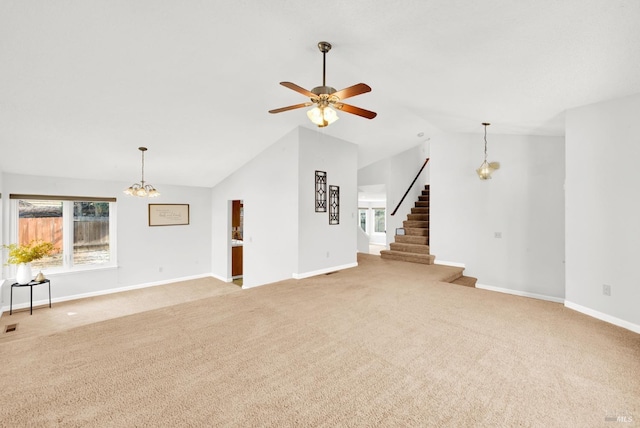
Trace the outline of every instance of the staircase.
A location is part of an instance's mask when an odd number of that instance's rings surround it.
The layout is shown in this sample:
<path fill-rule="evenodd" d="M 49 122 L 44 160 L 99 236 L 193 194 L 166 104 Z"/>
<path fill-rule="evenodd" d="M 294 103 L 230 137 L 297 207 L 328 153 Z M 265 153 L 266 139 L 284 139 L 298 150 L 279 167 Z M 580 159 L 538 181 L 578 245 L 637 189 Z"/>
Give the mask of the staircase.
<path fill-rule="evenodd" d="M 411 210 L 411 213 L 407 215 L 407 220 L 403 222 L 404 235 L 395 235 L 395 242 L 390 244 L 390 250 L 383 250 L 379 252 L 383 259 L 395 260 L 432 265 L 436 256 L 430 254 L 429 245 L 429 185 L 425 185 L 414 206 Z M 475 287 L 477 279 L 472 277 L 463 276 L 462 273 L 464 269 L 460 268 L 458 272 L 445 282 L 472 287 Z"/>
<path fill-rule="evenodd" d="M 395 242 L 390 244 L 390 250 L 384 250 L 380 252 L 382 259 L 398 260 L 432 265 L 436 256 L 431 255 L 429 251 L 429 185 L 425 185 L 415 205 L 411 210 L 411 214 L 407 214 L 407 220 L 403 222 L 403 226 L 405 235 L 395 235 Z"/>

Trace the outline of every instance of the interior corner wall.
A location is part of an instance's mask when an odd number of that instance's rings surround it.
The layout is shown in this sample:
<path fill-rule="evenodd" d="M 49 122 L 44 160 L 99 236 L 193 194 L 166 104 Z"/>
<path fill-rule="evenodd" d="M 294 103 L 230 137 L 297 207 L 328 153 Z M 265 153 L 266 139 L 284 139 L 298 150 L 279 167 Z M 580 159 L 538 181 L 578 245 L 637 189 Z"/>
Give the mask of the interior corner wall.
<path fill-rule="evenodd" d="M 640 123 L 638 119 L 640 110 L 640 93 L 632 96 L 573 109 L 566 112 L 566 147 L 567 169 L 566 196 L 566 296 L 567 306 L 574 305 L 630 323 L 640 329 L 640 311 L 637 306 L 640 301 L 640 271 L 637 265 L 640 258 L 640 201 L 638 197 L 638 161 L 640 157 Z M 603 295 L 603 285 L 610 286 L 611 296 Z"/>
<path fill-rule="evenodd" d="M 358 186 L 385 184 L 386 193 L 386 245 L 394 241 L 395 232 L 396 228 L 402 228 L 403 224 L 422 191 L 425 184 L 429 184 L 430 166 L 431 160 L 422 172 L 402 203 L 394 217 L 391 214 L 414 179 L 425 161 L 430 155 L 430 143 L 426 141 L 410 149 L 362 168 L 358 172 Z"/>
<path fill-rule="evenodd" d="M 212 202 L 212 274 L 218 278 L 231 280 L 230 244 L 231 234 L 231 222 L 229 208 L 229 200 L 243 200 L 243 233 L 243 289 L 291 278 L 297 268 L 298 228 L 298 130 L 295 129 L 270 146 L 211 190 Z"/>
<path fill-rule="evenodd" d="M 3 174 L 1 169 L 0 171 L 0 245 L 5 244 L 4 237 L 5 231 L 4 233 L 5 225 L 3 213 L 3 204 L 4 206 L 3 199 Z M 0 268 L 0 302 L 1 303 L 1 296 L 3 295 L 3 288 L 5 280 L 4 279 L 4 269 Z M 2 316 L 2 310 L 0 309 L 0 318 Z M 0 257 L 0 260 L 5 260 Z M 1 309 L 2 305 L 0 304 Z"/>
<path fill-rule="evenodd" d="M 444 133 L 431 138 L 430 207 L 430 250 L 436 257 L 436 261 L 458 263 L 465 265 L 465 274 L 478 278 L 478 286 L 493 287 L 518 294 L 561 301 L 564 297 L 564 159 L 564 138 L 558 137 L 492 135 L 489 129 L 488 144 L 489 161 L 499 161 L 501 165 L 490 180 L 480 180 L 475 171 L 484 160 L 483 134 Z"/>
<path fill-rule="evenodd" d="M 357 146 L 352 143 L 326 135 L 323 131 L 299 128 L 300 144 L 298 173 L 299 193 L 299 207 L 298 264 L 295 277 L 303 277 L 336 269 L 357 265 L 357 207 L 358 198 L 357 187 Z M 339 225 L 329 225 L 329 212 L 315 212 L 315 170 L 325 171 L 327 175 L 327 192 L 330 185 L 340 186 Z"/>
<path fill-rule="evenodd" d="M 0 245 L 8 243 L 4 241 L 5 231 L 5 224 L 3 214 L 3 200 L 8 198 L 8 195 L 5 195 L 3 188 L 3 174 L 1 169 L 0 171 Z M 3 277 L 3 269 L 0 268 L 0 281 Z M 0 282 L 0 288 L 3 284 Z"/>

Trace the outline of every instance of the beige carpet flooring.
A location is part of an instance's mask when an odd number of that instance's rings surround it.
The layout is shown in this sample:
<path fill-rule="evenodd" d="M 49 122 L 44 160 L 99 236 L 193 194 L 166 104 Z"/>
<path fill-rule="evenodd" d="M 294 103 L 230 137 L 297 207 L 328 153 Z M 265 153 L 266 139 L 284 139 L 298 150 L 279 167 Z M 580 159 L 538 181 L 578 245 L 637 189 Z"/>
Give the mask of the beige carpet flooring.
<path fill-rule="evenodd" d="M 557 304 L 438 282 L 442 267 L 383 260 L 376 256 L 359 255 L 359 267 L 303 280 L 292 280 L 248 290 L 213 280 L 194 280 L 195 293 L 190 291 L 191 281 L 158 291 L 164 298 L 143 298 L 145 290 L 61 304 L 1 318 L 0 323 L 19 322 L 18 330 L 0 335 L 0 425 L 5 427 L 58 426 L 122 427 L 131 426 L 324 426 L 453 426 L 509 426 L 562 427 L 637 426 L 640 416 L 640 335 L 574 312 Z M 94 319 L 84 313 L 83 304 L 103 313 Z M 633 422 L 620 423 L 610 421 L 620 416 Z M 191 296 L 180 300 L 165 301 L 178 295 Z M 124 303 L 128 293 L 135 303 Z M 113 305 L 128 308 L 120 313 Z M 156 301 L 147 309 L 145 300 Z M 159 287 L 146 290 L 151 296 Z"/>

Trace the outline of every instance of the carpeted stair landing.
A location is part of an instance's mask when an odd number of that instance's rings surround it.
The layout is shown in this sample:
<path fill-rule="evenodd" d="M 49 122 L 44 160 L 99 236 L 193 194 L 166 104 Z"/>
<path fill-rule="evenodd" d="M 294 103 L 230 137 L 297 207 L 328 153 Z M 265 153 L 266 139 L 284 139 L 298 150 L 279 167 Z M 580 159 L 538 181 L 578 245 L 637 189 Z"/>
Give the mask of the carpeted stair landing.
<path fill-rule="evenodd" d="M 469 287 L 475 287 L 477 280 L 477 278 L 461 275 L 460 277 L 455 280 L 450 282 L 454 284 L 461 285 Z"/>

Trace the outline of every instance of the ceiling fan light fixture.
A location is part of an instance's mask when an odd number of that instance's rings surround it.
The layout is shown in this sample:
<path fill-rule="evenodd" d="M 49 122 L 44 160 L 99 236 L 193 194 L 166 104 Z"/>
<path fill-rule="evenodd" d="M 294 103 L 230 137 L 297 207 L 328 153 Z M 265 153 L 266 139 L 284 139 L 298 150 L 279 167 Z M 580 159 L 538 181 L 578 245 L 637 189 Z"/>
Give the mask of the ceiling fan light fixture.
<path fill-rule="evenodd" d="M 329 125 L 333 123 L 339 119 L 335 110 L 328 106 L 322 107 L 316 106 L 307 112 L 307 116 L 311 121 L 313 123 L 319 127 L 324 127 Z"/>
<path fill-rule="evenodd" d="M 310 120 L 319 127 L 326 127 L 338 119 L 336 109 L 347 113 L 352 114 L 368 119 L 372 119 L 376 117 L 377 113 L 348 104 L 343 102 L 345 99 L 372 91 L 370 87 L 363 83 L 356 84 L 338 91 L 334 88 L 326 85 L 326 54 L 331 48 L 331 44 L 327 42 L 319 42 L 318 47 L 323 56 L 323 62 L 322 85 L 315 87 L 310 91 L 302 87 L 291 82 L 280 82 L 281 85 L 304 95 L 309 98 L 309 101 L 276 109 L 268 110 L 272 114 L 279 113 L 296 109 L 315 106 L 306 113 Z"/>

